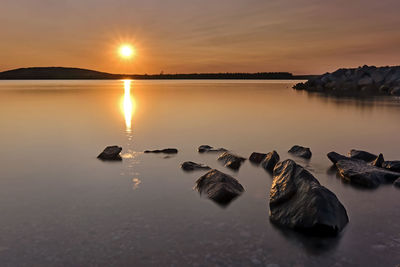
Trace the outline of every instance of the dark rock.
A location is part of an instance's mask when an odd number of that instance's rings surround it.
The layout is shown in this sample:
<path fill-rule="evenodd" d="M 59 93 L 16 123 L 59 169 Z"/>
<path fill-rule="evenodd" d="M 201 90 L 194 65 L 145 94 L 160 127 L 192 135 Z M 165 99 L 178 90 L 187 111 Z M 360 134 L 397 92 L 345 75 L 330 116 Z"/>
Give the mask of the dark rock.
<path fill-rule="evenodd" d="M 228 167 L 234 170 L 238 170 L 243 162 L 246 160 L 245 158 L 235 155 L 229 152 L 225 152 L 219 156 L 217 160 L 221 161 L 223 162 L 225 167 Z"/>
<path fill-rule="evenodd" d="M 272 172 L 276 164 L 279 162 L 280 158 L 279 154 L 274 150 L 274 151 L 268 153 L 264 160 L 261 164 L 264 169 L 270 172 Z"/>
<path fill-rule="evenodd" d="M 208 145 L 201 145 L 200 147 L 199 145 L 198 151 L 199 153 L 212 152 L 223 152 L 227 151 L 226 149 L 222 148 L 214 148 Z"/>
<path fill-rule="evenodd" d="M 351 158 L 358 159 L 368 162 L 373 162 L 378 156 L 376 155 L 365 151 L 352 149 L 349 153 L 348 153 Z"/>
<path fill-rule="evenodd" d="M 348 218 L 347 213 L 344 207 L 337 198 L 335 194 L 320 184 L 316 178 L 301 166 L 297 164 L 292 160 L 286 160 L 277 164 L 274 169 L 273 176 L 273 181 L 270 193 L 270 217 L 271 221 L 279 225 L 284 226 L 313 235 L 323 235 L 321 236 L 337 235 L 345 226 L 348 222 Z"/>
<path fill-rule="evenodd" d="M 178 153 L 178 150 L 174 148 L 166 148 L 168 149 L 156 150 L 147 150 L 143 152 L 146 153 L 159 153 L 170 154 L 174 154 Z"/>
<path fill-rule="evenodd" d="M 116 146 L 109 146 L 107 147 L 96 157 L 102 160 L 114 161 L 118 161 L 122 160 L 120 153 L 122 151 L 122 147 Z"/>
<path fill-rule="evenodd" d="M 265 158 L 267 155 L 268 154 L 262 153 L 254 152 L 250 155 L 249 160 L 252 162 L 256 164 L 260 164 Z"/>
<path fill-rule="evenodd" d="M 244 188 L 236 179 L 230 176 L 215 169 L 208 172 L 196 181 L 196 188 L 200 194 L 207 194 L 208 197 L 219 204 L 224 206 L 229 204 L 233 200 L 244 192 Z"/>
<path fill-rule="evenodd" d="M 210 167 L 205 165 L 196 163 L 191 161 L 187 161 L 181 164 L 181 168 L 186 171 L 202 170 L 206 170 L 211 169 Z"/>
<path fill-rule="evenodd" d="M 310 148 L 303 147 L 301 146 L 296 145 L 292 147 L 288 152 L 296 156 L 308 159 L 310 159 L 312 155 Z"/>
<path fill-rule="evenodd" d="M 384 163 L 384 159 L 383 154 L 380 153 L 378 156 L 371 164 L 376 167 L 382 167 L 383 161 Z"/>
<path fill-rule="evenodd" d="M 393 184 L 395 184 L 393 185 L 400 188 L 400 178 L 399 178 L 395 180 Z"/>
<path fill-rule="evenodd" d="M 398 172 L 400 172 L 400 161 L 385 161 L 382 163 L 382 167 L 391 171 Z"/>
<path fill-rule="evenodd" d="M 348 160 L 340 160 L 335 164 L 342 178 L 355 184 L 369 188 L 373 188 L 378 187 L 381 183 L 390 182 L 400 177 L 400 173 L 397 173 L 373 166 L 369 164 L 362 160 L 356 159 L 352 159 Z"/>
<path fill-rule="evenodd" d="M 327 155 L 330 160 L 331 160 L 333 164 L 335 164 L 340 160 L 346 160 L 350 159 L 350 158 L 335 152 L 329 152 Z"/>

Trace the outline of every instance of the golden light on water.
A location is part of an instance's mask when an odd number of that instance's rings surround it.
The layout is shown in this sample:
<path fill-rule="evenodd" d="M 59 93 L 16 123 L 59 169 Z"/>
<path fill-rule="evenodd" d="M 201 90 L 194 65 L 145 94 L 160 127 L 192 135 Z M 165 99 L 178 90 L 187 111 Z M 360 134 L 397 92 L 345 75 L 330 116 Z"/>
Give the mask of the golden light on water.
<path fill-rule="evenodd" d="M 127 44 L 126 44 L 119 46 L 119 53 L 122 58 L 127 59 L 131 58 L 134 54 L 134 49 L 131 45 Z"/>
<path fill-rule="evenodd" d="M 122 107 L 125 119 L 126 131 L 131 133 L 132 129 L 132 120 L 133 114 L 135 110 L 135 102 L 132 96 L 131 95 L 131 80 L 124 80 L 124 94 L 122 103 Z"/>

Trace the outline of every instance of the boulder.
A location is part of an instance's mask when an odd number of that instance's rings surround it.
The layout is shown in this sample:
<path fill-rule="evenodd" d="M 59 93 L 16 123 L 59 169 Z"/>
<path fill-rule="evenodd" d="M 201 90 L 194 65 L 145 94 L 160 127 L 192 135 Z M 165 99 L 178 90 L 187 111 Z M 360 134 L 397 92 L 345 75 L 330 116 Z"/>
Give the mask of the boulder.
<path fill-rule="evenodd" d="M 327 157 L 331 160 L 333 164 L 335 164 L 340 160 L 348 160 L 352 158 L 350 158 L 335 152 L 329 152 L 327 155 Z"/>
<path fill-rule="evenodd" d="M 368 162 L 373 162 L 378 156 L 376 155 L 365 151 L 352 149 L 348 154 L 351 158 L 358 159 Z"/>
<path fill-rule="evenodd" d="M 215 169 L 208 172 L 197 180 L 195 188 L 201 195 L 206 194 L 211 199 L 217 203 L 224 206 L 229 204 L 232 200 L 239 196 L 244 192 L 244 188 L 236 179 L 230 176 Z"/>
<path fill-rule="evenodd" d="M 297 145 L 296 145 L 292 147 L 288 152 L 298 157 L 301 157 L 306 159 L 310 159 L 312 155 L 310 148 L 304 147 Z"/>
<path fill-rule="evenodd" d="M 393 88 L 390 92 L 391 95 L 396 96 L 400 96 L 400 86 L 397 86 Z"/>
<path fill-rule="evenodd" d="M 223 152 L 227 151 L 226 149 L 222 148 L 214 148 L 208 145 L 201 145 L 200 147 L 199 145 L 198 151 L 199 153 L 212 152 Z"/>
<path fill-rule="evenodd" d="M 388 169 L 388 170 L 396 172 L 400 172 L 400 161 L 384 161 L 382 164 L 382 168 Z"/>
<path fill-rule="evenodd" d="M 122 147 L 116 146 L 108 146 L 96 157 L 102 160 L 113 161 L 121 161 L 122 159 L 120 155 L 121 150 L 122 152 Z"/>
<path fill-rule="evenodd" d="M 262 162 L 261 164 L 264 169 L 270 172 L 272 172 L 276 164 L 279 162 L 280 158 L 279 154 L 274 150 L 274 151 L 268 153 L 265 158 Z"/>
<path fill-rule="evenodd" d="M 224 164 L 224 166 L 230 168 L 234 170 L 238 170 L 243 162 L 246 160 L 245 158 L 235 155 L 229 152 L 225 152 L 219 156 L 217 160 L 222 161 Z"/>
<path fill-rule="evenodd" d="M 370 76 L 366 76 L 362 77 L 362 78 L 358 80 L 358 86 L 360 86 L 360 87 L 372 85 L 374 81 L 372 79 Z"/>
<path fill-rule="evenodd" d="M 399 178 L 395 180 L 393 184 L 395 184 L 393 185 L 400 188 L 400 178 Z"/>
<path fill-rule="evenodd" d="M 348 218 L 346 210 L 337 198 L 335 194 L 320 184 L 316 178 L 309 172 L 292 160 L 287 160 L 278 163 L 274 169 L 273 176 L 273 181 L 270 193 L 270 219 L 273 223 L 307 233 L 313 235 L 319 235 L 324 236 L 337 235 L 345 226 L 348 222 Z"/>
<path fill-rule="evenodd" d="M 335 164 L 338 170 L 340 175 L 343 179 L 355 184 L 365 187 L 370 188 L 377 188 L 380 184 L 388 182 L 392 182 L 399 177 L 400 177 L 400 173 L 389 171 L 385 169 L 373 166 L 362 160 L 356 159 L 345 160 L 340 160 Z"/>
<path fill-rule="evenodd" d="M 249 159 L 252 163 L 259 164 L 264 160 L 267 155 L 268 154 L 262 153 L 254 152 L 250 155 Z"/>
<path fill-rule="evenodd" d="M 205 165 L 196 163 L 191 161 L 187 161 L 181 164 L 181 168 L 186 171 L 203 170 L 207 170 L 211 169 L 210 167 Z"/>
<path fill-rule="evenodd" d="M 382 167 L 383 161 L 384 163 L 384 158 L 382 153 L 381 152 L 378 156 L 371 164 L 376 167 Z"/>
<path fill-rule="evenodd" d="M 165 148 L 167 149 L 155 150 L 147 150 L 143 152 L 146 153 L 159 153 L 170 154 L 174 154 L 178 153 L 178 150 L 174 148 Z"/>

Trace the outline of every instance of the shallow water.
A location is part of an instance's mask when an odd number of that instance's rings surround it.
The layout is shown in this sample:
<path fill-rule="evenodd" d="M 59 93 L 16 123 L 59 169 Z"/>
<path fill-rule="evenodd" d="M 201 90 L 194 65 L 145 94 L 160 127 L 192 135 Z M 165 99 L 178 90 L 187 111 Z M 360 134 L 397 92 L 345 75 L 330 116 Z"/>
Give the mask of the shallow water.
<path fill-rule="evenodd" d="M 243 266 L 277 264 L 271 266 L 393 266 L 400 263 L 400 190 L 385 184 L 374 190 L 364 190 L 342 182 L 331 169 L 326 153 L 333 150 L 344 154 L 353 147 L 377 153 L 382 152 L 388 160 L 400 159 L 400 100 L 395 98 L 365 99 L 361 100 L 329 98 L 292 90 L 293 81 L 0 81 L 0 119 L 1 131 L 0 148 L 0 261 L 2 266 L 90 266 L 94 265 L 163 266 Z M 217 154 L 197 154 L 197 147 L 203 144 L 225 147 L 247 158 L 252 151 L 265 152 L 277 150 L 282 159 L 291 158 L 286 152 L 294 143 L 310 147 L 313 153 L 311 161 L 294 159 L 313 173 L 322 184 L 335 193 L 346 208 L 350 221 L 341 235 L 335 238 L 313 238 L 273 226 L 268 219 L 268 198 L 272 177 L 262 169 L 246 162 L 238 172 L 230 171 L 216 161 Z M 205 171 L 185 173 L 178 166 L 187 160 L 203 163 L 235 176 L 247 191 L 224 209 L 207 199 L 201 198 L 193 188 L 195 182 Z M 101 162 L 95 158 L 106 146 L 116 144 L 123 146 L 123 162 Z M 167 158 L 158 154 L 142 154 L 141 150 L 176 147 L 180 153 Z"/>

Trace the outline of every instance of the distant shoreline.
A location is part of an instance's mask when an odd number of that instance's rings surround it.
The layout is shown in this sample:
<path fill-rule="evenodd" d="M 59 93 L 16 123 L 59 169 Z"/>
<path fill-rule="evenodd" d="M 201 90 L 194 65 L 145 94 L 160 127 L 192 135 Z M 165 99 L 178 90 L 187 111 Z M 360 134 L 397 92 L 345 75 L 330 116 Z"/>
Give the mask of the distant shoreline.
<path fill-rule="evenodd" d="M 180 74 L 114 74 L 79 68 L 51 67 L 34 67 L 30 68 L 23 68 L 0 72 L 0 80 L 117 80 L 124 79 L 147 80 L 307 80 L 316 75 L 294 75 L 288 72 L 269 72 L 247 73 L 202 73 Z"/>

